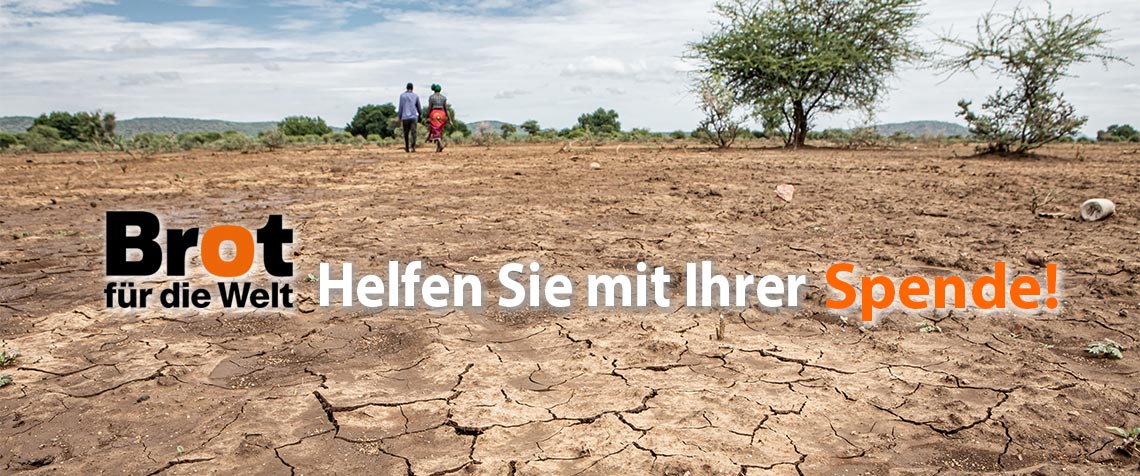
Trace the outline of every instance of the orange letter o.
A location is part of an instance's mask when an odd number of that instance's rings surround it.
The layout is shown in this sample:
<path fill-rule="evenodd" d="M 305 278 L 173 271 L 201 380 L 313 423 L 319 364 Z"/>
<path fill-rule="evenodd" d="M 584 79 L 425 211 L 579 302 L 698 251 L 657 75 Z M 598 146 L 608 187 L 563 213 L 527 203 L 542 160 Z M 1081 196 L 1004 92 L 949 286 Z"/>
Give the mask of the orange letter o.
<path fill-rule="evenodd" d="M 206 270 L 215 276 L 230 278 L 241 276 L 247 273 L 251 269 L 255 255 L 255 246 L 252 234 L 246 229 L 240 226 L 226 225 L 212 227 L 204 233 L 200 247 L 202 263 Z M 221 246 L 226 240 L 235 244 L 235 258 L 230 261 L 223 260 L 220 254 Z"/>

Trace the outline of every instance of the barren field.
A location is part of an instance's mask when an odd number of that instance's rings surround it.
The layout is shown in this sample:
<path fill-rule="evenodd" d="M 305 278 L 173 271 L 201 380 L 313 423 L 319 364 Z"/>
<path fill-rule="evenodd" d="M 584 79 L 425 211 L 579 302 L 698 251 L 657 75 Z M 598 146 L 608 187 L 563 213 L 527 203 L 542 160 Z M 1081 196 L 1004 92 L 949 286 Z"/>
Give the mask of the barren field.
<path fill-rule="evenodd" d="M 372 148 L 296 149 L 256 154 L 198 152 L 133 159 L 119 154 L 0 155 L 0 347 L 22 354 L 5 369 L 13 383 L 0 389 L 0 471 L 6 474 L 525 475 L 564 474 L 771 475 L 1136 474 L 1138 462 L 1113 451 L 1119 441 L 1105 426 L 1140 426 L 1140 277 L 1140 155 L 1135 146 L 1058 146 L 1031 160 L 968 158 L 970 147 L 851 151 L 755 149 L 722 152 L 646 144 L 560 150 L 561 145 L 449 149 L 440 155 Z M 685 262 L 712 259 L 724 274 L 809 274 L 815 286 L 804 309 L 778 314 L 673 308 L 667 312 L 442 312 L 317 308 L 318 284 L 304 278 L 322 263 L 354 263 L 359 273 L 383 274 L 388 259 L 430 263 L 429 273 L 478 273 L 495 297 L 495 272 L 505 263 L 537 259 L 548 271 L 581 279 L 586 273 L 629 272 L 639 260 L 681 271 Z M 112 312 L 102 308 L 104 211 L 153 210 L 172 228 L 233 223 L 258 228 L 270 213 L 284 214 L 299 237 L 292 250 L 301 305 L 297 312 Z M 1062 266 L 1062 313 L 1037 316 L 950 314 L 926 315 L 942 332 L 920 333 L 914 316 L 887 315 L 877 329 L 864 331 L 823 310 L 822 272 L 834 262 L 847 261 L 884 274 L 986 273 L 996 261 L 1008 261 L 1014 272 L 1043 274 L 1024 259 L 1028 250 Z M 1119 213 L 1103 223 L 1071 219 L 1088 198 L 1112 198 Z M 1089 359 L 1083 348 L 1108 337 L 1128 347 L 1123 360 Z M 797 185 L 796 199 L 788 206 L 773 195 L 782 182 Z M 1055 218 L 1036 217 L 1031 210 L 1035 195 L 1041 209 Z M 726 320 L 723 340 L 714 339 L 721 314 Z"/>

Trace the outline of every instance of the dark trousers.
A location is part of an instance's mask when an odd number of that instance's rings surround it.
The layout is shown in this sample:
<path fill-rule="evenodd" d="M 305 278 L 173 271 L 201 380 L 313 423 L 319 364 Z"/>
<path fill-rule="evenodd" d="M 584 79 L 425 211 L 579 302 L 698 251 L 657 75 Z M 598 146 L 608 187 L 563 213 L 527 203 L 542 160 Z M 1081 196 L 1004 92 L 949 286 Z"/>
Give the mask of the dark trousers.
<path fill-rule="evenodd" d="M 405 151 L 414 150 L 417 140 L 417 125 L 418 121 L 415 119 L 404 119 L 402 122 L 403 132 L 405 144 Z"/>

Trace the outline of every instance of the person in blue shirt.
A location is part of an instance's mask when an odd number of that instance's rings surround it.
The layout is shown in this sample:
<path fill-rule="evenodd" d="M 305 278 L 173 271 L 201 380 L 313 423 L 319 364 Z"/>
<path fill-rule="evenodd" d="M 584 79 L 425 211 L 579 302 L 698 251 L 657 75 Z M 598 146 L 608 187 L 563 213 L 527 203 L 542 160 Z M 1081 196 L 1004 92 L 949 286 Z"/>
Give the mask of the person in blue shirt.
<path fill-rule="evenodd" d="M 421 107 L 419 97 L 414 92 L 414 84 L 409 82 L 404 93 L 399 98 L 398 116 L 402 123 L 403 132 L 405 143 L 405 152 L 415 152 L 415 148 L 417 140 L 417 125 L 419 122 L 421 114 Z"/>

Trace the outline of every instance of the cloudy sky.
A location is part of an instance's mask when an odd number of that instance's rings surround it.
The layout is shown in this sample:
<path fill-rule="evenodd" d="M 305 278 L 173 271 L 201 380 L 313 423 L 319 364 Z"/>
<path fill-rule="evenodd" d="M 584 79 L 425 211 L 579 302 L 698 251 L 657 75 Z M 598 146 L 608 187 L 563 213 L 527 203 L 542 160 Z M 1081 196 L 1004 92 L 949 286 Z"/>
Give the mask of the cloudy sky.
<path fill-rule="evenodd" d="M 689 66 L 681 58 L 688 44 L 714 28 L 713 0 L 464 0 L 445 2 L 408 2 L 389 0 L 0 0 L 0 115 L 35 115 L 48 110 L 101 110 L 116 112 L 120 118 L 159 116 L 210 118 L 242 121 L 277 120 L 289 114 L 320 115 L 336 126 L 346 123 L 359 105 L 394 101 L 408 80 L 423 86 L 441 82 L 462 120 L 539 121 L 544 127 L 569 127 L 580 113 L 602 106 L 618 110 L 625 128 L 644 127 L 660 131 L 693 128 L 698 118 L 693 97 L 686 93 Z M 907 69 L 893 81 L 895 87 L 877 117 L 882 122 L 928 119 L 953 121 L 958 98 L 980 100 L 1000 83 L 989 74 L 949 78 L 927 70 Z M 1120 122 L 1140 123 L 1140 69 L 1120 63 L 1106 69 L 1098 64 L 1080 67 L 1065 85 L 1068 99 L 1091 118 L 1086 133 Z M 1084 13 L 1112 12 L 1101 19 L 1102 26 L 1112 29 L 1113 50 L 1140 65 L 1140 2 L 1129 0 L 1055 0 L 1054 10 Z M 992 7 L 1002 11 L 1019 3 L 1013 0 L 927 0 L 927 19 L 918 36 L 932 45 L 939 33 L 970 33 L 978 15 Z M 854 126 L 860 121 L 856 115 L 819 117 L 818 126 Z M 1044 1 L 1022 0 L 1024 6 L 1045 9 Z"/>

